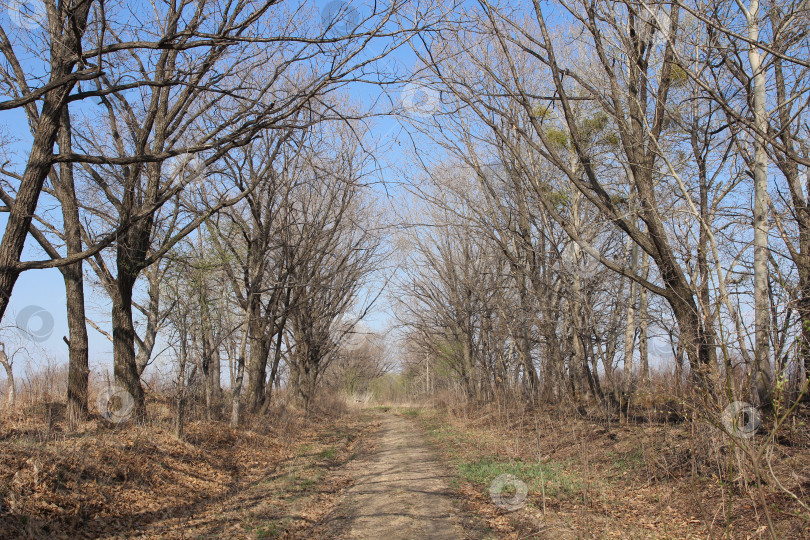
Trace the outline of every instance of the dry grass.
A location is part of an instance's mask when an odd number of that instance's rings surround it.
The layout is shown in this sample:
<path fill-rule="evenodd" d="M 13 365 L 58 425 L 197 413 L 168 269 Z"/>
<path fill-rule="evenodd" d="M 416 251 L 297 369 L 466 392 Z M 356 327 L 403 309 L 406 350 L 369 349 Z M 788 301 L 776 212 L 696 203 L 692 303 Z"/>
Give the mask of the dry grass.
<path fill-rule="evenodd" d="M 293 461 L 301 461 L 301 446 L 316 448 L 330 440 L 333 449 L 347 443 L 332 441 L 335 426 L 354 422 L 336 397 L 318 405 L 310 416 L 286 405 L 276 406 L 268 415 L 245 418 L 244 427 L 233 431 L 222 421 L 190 421 L 182 441 L 172 436 L 170 401 L 152 396 L 148 404 L 150 421 L 140 426 L 129 423 L 114 426 L 95 414 L 75 431 L 67 430 L 62 402 L 44 401 L 5 411 L 0 420 L 0 538 L 57 538 L 130 536 L 147 531 L 155 531 L 170 521 L 164 532 L 145 535 L 175 538 L 191 518 L 205 517 L 215 505 L 222 505 Z M 240 531 L 232 537 L 259 537 L 263 528 L 230 523 Z M 217 523 L 221 520 L 215 516 L 205 522 Z"/>
<path fill-rule="evenodd" d="M 592 406 L 570 408 L 548 404 L 528 406 L 504 397 L 484 406 L 461 400 L 448 393 L 432 397 L 429 409 L 404 408 L 403 403 L 385 404 L 419 418 L 444 457 L 456 471 L 461 509 L 473 519 L 479 532 L 505 538 L 544 537 L 567 538 L 768 538 L 767 509 L 777 538 L 810 538 L 810 410 L 804 406 L 770 439 L 765 429 L 752 440 L 763 453 L 764 484 L 758 485 L 747 455 L 705 419 L 653 389 L 636 395 L 621 423 Z M 149 384 L 147 425 L 111 424 L 94 412 L 76 431 L 67 429 L 59 371 L 26 377 L 16 409 L 0 412 L 0 538 L 145 537 L 306 538 L 336 503 L 349 480 L 339 468 L 368 446 L 374 426 L 359 410 L 366 402 L 324 393 L 306 416 L 280 392 L 270 413 L 246 418 L 241 429 L 231 430 L 224 420 L 206 421 L 202 403 L 191 401 L 184 440 L 172 435 L 173 400 Z M 493 476 L 506 472 L 522 478 L 531 488 L 527 507 L 509 515 L 492 504 L 487 491 Z M 90 404 L 94 404 L 99 381 L 93 381 Z"/>
<path fill-rule="evenodd" d="M 608 537 L 627 538 L 770 538 L 757 485 L 738 470 L 728 470 L 737 450 L 714 428 L 701 422 L 657 423 L 648 421 L 606 424 L 589 420 L 578 414 L 549 413 L 547 408 L 510 407 L 494 404 L 478 408 L 457 406 L 442 410 L 424 409 L 417 414 L 440 451 L 455 468 L 459 479 L 459 492 L 472 511 L 488 517 L 490 526 L 501 537 L 525 538 L 533 535 L 578 538 Z M 810 500 L 810 433 L 806 430 L 786 430 L 769 446 L 768 457 L 775 473 L 762 488 L 777 538 L 810 538 L 810 513 L 776 484 L 777 479 L 806 505 Z M 490 503 L 487 491 L 492 477 L 503 471 L 513 473 L 529 485 L 528 506 L 508 516 Z M 810 411 L 803 409 L 795 424 L 810 420 Z"/>

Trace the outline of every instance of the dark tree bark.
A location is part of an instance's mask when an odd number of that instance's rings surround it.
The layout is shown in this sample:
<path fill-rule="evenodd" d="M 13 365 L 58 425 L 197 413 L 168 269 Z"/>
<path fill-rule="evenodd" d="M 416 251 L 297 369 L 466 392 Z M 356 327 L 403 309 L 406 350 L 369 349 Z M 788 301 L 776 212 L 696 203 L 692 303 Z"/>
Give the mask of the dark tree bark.
<path fill-rule="evenodd" d="M 80 261 L 60 268 L 64 279 L 66 291 L 67 316 L 69 331 L 69 358 L 67 400 L 67 414 L 70 425 L 75 426 L 87 416 L 88 408 L 89 347 L 86 320 L 83 272 L 83 262 Z M 54 184 L 54 190 L 62 209 L 65 245 L 68 257 L 82 252 L 81 227 L 76 196 L 72 162 L 61 163 L 59 178 Z M 60 153 L 72 153 L 70 114 L 66 106 L 62 114 L 62 122 L 58 138 Z"/>
<path fill-rule="evenodd" d="M 128 257 L 126 252 L 127 242 L 121 242 L 118 249 L 119 265 L 119 271 L 112 300 L 113 351 L 114 357 L 114 370 L 115 380 L 133 397 L 135 404 L 135 420 L 142 423 L 146 418 L 146 409 L 143 390 L 137 368 L 135 348 L 135 332 L 132 314 L 132 295 L 137 276 L 130 272 L 126 272 Z"/>

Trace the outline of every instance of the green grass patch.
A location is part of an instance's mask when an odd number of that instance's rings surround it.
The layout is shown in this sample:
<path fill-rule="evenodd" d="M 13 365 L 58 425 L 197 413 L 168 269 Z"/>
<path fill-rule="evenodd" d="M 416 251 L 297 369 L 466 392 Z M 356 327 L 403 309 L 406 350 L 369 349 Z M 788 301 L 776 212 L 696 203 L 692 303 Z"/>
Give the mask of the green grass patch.
<path fill-rule="evenodd" d="M 260 539 L 270 539 L 277 538 L 283 535 L 287 529 L 290 523 L 288 517 L 280 520 L 267 522 L 260 525 L 244 524 L 243 527 L 248 533 Z"/>
<path fill-rule="evenodd" d="M 317 486 L 320 480 L 320 475 L 315 475 L 314 477 L 292 476 L 288 478 L 288 488 L 285 492 L 286 496 L 292 497 L 297 493 L 310 491 L 312 489 Z"/>
<path fill-rule="evenodd" d="M 445 424 L 434 424 L 428 426 L 427 431 L 429 436 L 440 442 L 449 443 L 455 446 L 462 446 L 476 442 L 476 437 L 471 433 L 455 429 Z"/>
<path fill-rule="evenodd" d="M 608 452 L 606 456 L 613 459 L 613 468 L 620 472 L 625 472 L 633 469 L 637 469 L 644 464 L 642 449 L 638 448 L 631 452 L 618 455 L 612 452 Z"/>
<path fill-rule="evenodd" d="M 401 410 L 402 415 L 412 418 L 419 418 L 422 412 L 421 409 L 415 408 L 405 408 Z"/>
<path fill-rule="evenodd" d="M 566 471 L 562 463 L 553 462 L 549 463 L 532 463 L 520 461 L 505 462 L 496 460 L 490 457 L 486 457 L 475 461 L 459 461 L 456 466 L 460 476 L 469 482 L 485 486 L 489 486 L 494 479 L 502 474 L 509 474 L 526 483 L 530 493 L 541 493 L 544 484 L 546 495 L 557 497 L 574 495 L 582 491 L 582 484 L 579 478 L 573 474 Z"/>
<path fill-rule="evenodd" d="M 278 538 L 283 531 L 275 522 L 269 523 L 269 524 L 255 528 L 252 532 L 257 538 L 263 539 Z"/>
<path fill-rule="evenodd" d="M 317 454 L 317 459 L 328 460 L 334 460 L 336 456 L 336 449 L 334 445 L 333 445 L 328 448 L 323 450 Z"/>
<path fill-rule="evenodd" d="M 432 411 L 427 410 L 418 417 L 430 440 L 442 449 L 456 469 L 457 478 L 488 489 L 493 480 L 502 474 L 510 474 L 527 484 L 529 494 L 545 494 L 559 499 L 577 496 L 582 493 L 583 483 L 581 478 L 572 468 L 570 463 L 559 461 L 552 461 L 544 463 L 515 460 L 504 460 L 496 455 L 486 455 L 485 442 L 489 438 L 487 433 L 475 432 L 452 426 Z"/>

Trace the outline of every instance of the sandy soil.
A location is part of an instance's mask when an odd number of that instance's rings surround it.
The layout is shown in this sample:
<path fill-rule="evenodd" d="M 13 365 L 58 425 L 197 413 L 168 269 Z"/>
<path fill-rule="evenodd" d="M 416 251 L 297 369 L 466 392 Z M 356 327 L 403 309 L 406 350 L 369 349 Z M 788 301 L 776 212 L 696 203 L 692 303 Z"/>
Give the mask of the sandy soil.
<path fill-rule="evenodd" d="M 464 538 L 460 520 L 448 487 L 449 477 L 427 446 L 420 431 L 412 421 L 392 414 L 385 414 L 378 417 L 381 424 L 374 452 L 349 464 L 344 472 L 354 479 L 354 483 L 343 495 L 337 509 L 328 520 L 332 525 L 329 536 L 353 539 L 378 539 L 389 540 L 427 538 L 438 540 Z"/>

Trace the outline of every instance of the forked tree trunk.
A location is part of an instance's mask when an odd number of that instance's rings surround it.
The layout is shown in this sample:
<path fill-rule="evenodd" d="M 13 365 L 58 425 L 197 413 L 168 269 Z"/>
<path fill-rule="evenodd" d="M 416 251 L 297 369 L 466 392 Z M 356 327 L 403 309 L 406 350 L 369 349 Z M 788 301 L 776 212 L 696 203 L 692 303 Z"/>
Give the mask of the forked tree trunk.
<path fill-rule="evenodd" d="M 262 312 L 262 304 L 258 295 L 253 295 L 248 303 L 248 317 L 247 330 L 250 344 L 247 365 L 247 392 L 246 409 L 250 412 L 256 412 L 260 409 L 264 399 L 267 366 L 271 345 L 272 335 L 268 339 L 267 332 L 268 323 L 264 318 Z"/>

